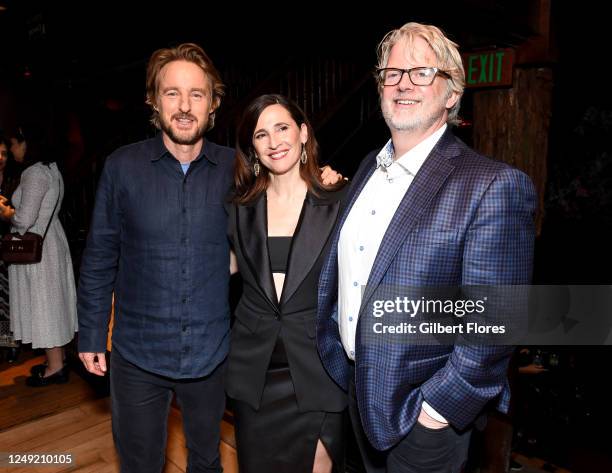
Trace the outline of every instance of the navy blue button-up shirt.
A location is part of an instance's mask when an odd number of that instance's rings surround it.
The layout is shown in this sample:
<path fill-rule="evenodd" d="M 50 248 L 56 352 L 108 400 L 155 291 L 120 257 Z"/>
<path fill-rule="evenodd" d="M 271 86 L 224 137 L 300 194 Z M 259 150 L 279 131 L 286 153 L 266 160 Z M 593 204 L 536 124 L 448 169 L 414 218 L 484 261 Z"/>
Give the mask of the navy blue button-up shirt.
<path fill-rule="evenodd" d="M 165 146 L 160 134 L 154 138 L 118 149 L 106 161 L 98 187 L 91 227 L 82 261 L 78 292 L 79 352 L 105 352 L 113 291 L 115 296 L 113 346 L 124 358 L 145 370 L 173 378 L 194 378 L 207 375 L 226 357 L 229 346 L 229 248 L 226 236 L 227 215 L 223 204 L 231 184 L 234 150 L 206 141 L 199 156 L 191 164 L 186 174 Z"/>

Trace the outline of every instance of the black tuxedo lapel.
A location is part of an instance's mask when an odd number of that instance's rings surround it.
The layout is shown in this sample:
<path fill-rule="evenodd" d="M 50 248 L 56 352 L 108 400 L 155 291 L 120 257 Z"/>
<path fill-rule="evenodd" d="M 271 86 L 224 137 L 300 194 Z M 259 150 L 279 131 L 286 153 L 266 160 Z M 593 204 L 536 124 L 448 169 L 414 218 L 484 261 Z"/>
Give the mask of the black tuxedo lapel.
<path fill-rule="evenodd" d="M 337 217 L 340 201 L 328 201 L 320 200 L 308 194 L 293 238 L 286 275 L 281 298 L 281 305 L 291 298 L 301 283 L 306 277 L 318 258 L 327 240 L 331 233 Z"/>
<path fill-rule="evenodd" d="M 251 205 L 237 207 L 237 228 L 243 255 L 249 266 L 252 273 L 263 293 L 275 310 L 278 310 L 278 305 L 276 292 L 271 272 L 268 246 L 267 241 L 267 201 L 264 193 Z"/>
<path fill-rule="evenodd" d="M 443 135 L 421 167 L 400 203 L 384 235 L 370 273 L 361 306 L 360 313 L 363 311 L 400 247 L 406 239 L 423 213 L 429 206 L 454 168 L 449 159 L 459 154 L 460 150 L 454 137 L 448 129 Z"/>

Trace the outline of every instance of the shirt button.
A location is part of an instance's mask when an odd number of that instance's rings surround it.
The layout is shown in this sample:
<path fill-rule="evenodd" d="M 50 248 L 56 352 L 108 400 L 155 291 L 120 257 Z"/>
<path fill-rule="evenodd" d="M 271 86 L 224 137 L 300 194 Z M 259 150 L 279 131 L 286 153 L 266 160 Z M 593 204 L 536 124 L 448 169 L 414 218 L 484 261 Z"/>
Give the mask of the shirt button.
<path fill-rule="evenodd" d="M 350 351 L 350 354 L 353 358 L 354 356 L 354 351 Z"/>
<path fill-rule="evenodd" d="M 372 215 L 375 215 L 376 213 L 375 209 L 374 211 L 373 209 L 371 212 Z"/>
<path fill-rule="evenodd" d="M 354 287 L 357 287 L 358 286 L 358 282 L 355 281 L 353 284 Z"/>
<path fill-rule="evenodd" d="M 360 247 L 359 245 L 359 250 L 362 251 L 364 250 L 364 246 L 362 244 Z"/>
<path fill-rule="evenodd" d="M 349 321 L 352 322 L 353 321 L 353 317 L 351 316 L 349 316 Z"/>

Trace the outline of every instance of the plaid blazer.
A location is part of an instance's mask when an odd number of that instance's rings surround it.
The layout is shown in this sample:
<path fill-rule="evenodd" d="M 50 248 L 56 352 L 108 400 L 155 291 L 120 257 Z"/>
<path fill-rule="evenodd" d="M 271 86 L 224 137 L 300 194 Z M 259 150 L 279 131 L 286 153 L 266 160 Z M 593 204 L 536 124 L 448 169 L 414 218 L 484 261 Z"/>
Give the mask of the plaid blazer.
<path fill-rule="evenodd" d="M 510 395 L 506 372 L 512 347 L 483 345 L 430 345 L 399 343 L 369 343 L 367 337 L 373 328 L 362 322 L 364 310 L 380 286 L 493 285 L 528 285 L 531 279 L 535 228 L 536 193 L 528 176 L 506 164 L 492 160 L 476 153 L 447 130 L 430 153 L 402 200 L 386 231 L 376 256 L 362 300 L 356 337 L 355 376 L 358 405 L 364 429 L 372 445 L 379 450 L 385 450 L 396 444 L 411 430 L 417 419 L 424 399 L 457 429 L 469 427 L 491 401 L 502 411 L 507 411 Z M 320 276 L 317 322 L 317 344 L 324 366 L 339 385 L 347 390 L 349 379 L 349 364 L 340 339 L 337 321 L 338 266 L 338 242 L 340 231 L 350 210 L 376 166 L 377 150 L 367 155 L 357 172 L 346 197 L 346 203 L 332 236 L 332 243 Z"/>

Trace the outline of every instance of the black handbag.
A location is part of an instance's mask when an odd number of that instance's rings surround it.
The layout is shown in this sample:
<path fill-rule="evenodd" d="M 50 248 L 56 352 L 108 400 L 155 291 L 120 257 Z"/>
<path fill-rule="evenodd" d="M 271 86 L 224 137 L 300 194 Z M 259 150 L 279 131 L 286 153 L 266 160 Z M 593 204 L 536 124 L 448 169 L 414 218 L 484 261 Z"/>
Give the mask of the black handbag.
<path fill-rule="evenodd" d="M 22 235 L 16 232 L 5 234 L 1 239 L 0 256 L 5 263 L 10 264 L 30 264 L 39 263 L 42 258 L 42 250 L 44 238 L 45 238 L 60 198 L 58 193 L 58 198 L 43 236 L 31 232 L 27 232 Z"/>
<path fill-rule="evenodd" d="M 5 263 L 14 264 L 28 264 L 39 263 L 42 258 L 42 251 L 43 239 L 40 235 L 30 232 L 26 232 L 23 236 L 18 233 L 10 233 L 3 235 L 1 243 L 1 258 Z"/>

